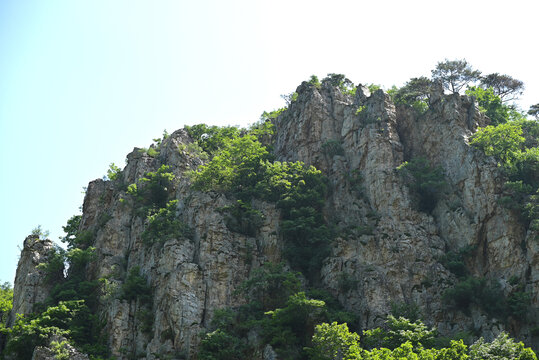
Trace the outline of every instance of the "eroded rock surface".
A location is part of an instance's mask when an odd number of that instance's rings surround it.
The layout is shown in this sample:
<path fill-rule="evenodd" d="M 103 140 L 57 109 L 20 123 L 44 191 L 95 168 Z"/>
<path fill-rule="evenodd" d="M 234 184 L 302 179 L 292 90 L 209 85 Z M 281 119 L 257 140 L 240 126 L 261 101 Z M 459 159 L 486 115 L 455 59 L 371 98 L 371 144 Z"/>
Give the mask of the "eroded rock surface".
<path fill-rule="evenodd" d="M 301 161 L 321 169 L 327 177 L 330 190 L 324 211 L 326 219 L 338 230 L 330 253 L 321 270 L 322 284 L 333 293 L 346 308 L 358 314 L 363 327 L 380 326 L 393 304 L 417 305 L 428 326 L 436 326 L 444 336 L 467 329 L 491 339 L 504 329 L 537 348 L 536 340 L 525 325 L 489 318 L 479 309 L 473 308 L 469 317 L 458 311 L 449 311 L 442 301 L 442 294 L 458 280 L 439 260 L 446 253 L 470 245 L 474 251 L 467 264 L 473 275 L 498 281 L 507 294 L 511 289 L 509 278 L 522 278 L 536 308 L 538 301 L 538 247 L 516 216 L 498 204 L 503 178 L 493 160 L 469 146 L 468 139 L 477 128 L 488 122 L 470 98 L 456 95 L 433 94 L 429 110 L 420 115 L 405 107 L 395 107 L 388 95 L 380 90 L 372 94 L 363 86 L 358 86 L 354 96 L 345 94 L 325 81 L 320 88 L 304 82 L 297 90 L 298 98 L 276 119 L 275 152 L 278 161 Z M 92 278 L 107 278 L 108 284 L 100 305 L 100 312 L 108 322 L 105 329 L 114 356 L 120 359 L 135 355 L 154 360 L 156 355 L 195 358 L 201 331 L 207 328 L 215 310 L 240 304 L 245 300 L 233 290 L 265 261 L 281 262 L 282 240 L 279 236 L 279 213 L 274 204 L 258 202 L 254 206 L 264 214 L 264 222 L 258 235 L 251 237 L 232 232 L 226 226 L 221 208 L 234 202 L 223 194 L 198 192 L 191 189 L 188 173 L 204 162 L 184 146 L 193 141 L 185 130 L 178 130 L 163 141 L 155 158 L 137 149 L 127 156 L 128 163 L 123 172 L 123 187 L 116 182 L 97 180 L 90 183 L 84 203 L 81 230 L 94 230 L 97 261 L 87 270 Z M 177 216 L 193 229 L 194 236 L 168 240 L 163 244 L 145 245 L 141 237 L 145 226 L 126 194 L 125 185 L 133 183 L 149 171 L 156 171 L 161 164 L 169 165 L 177 181 L 169 196 L 178 201 Z M 443 167 L 449 188 L 430 215 L 414 209 L 412 196 L 395 168 L 412 157 L 425 157 L 433 165 Z M 17 311 L 25 313 L 47 293 L 36 265 L 44 260 L 51 243 L 27 238 L 19 266 L 15 288 Z M 129 270 L 137 266 L 152 288 L 153 300 L 149 308 L 134 301 L 120 300 L 118 293 Z M 140 319 L 142 310 L 150 313 L 154 325 L 144 329 Z M 259 352 L 262 359 L 276 358 L 272 348 L 264 345 Z"/>

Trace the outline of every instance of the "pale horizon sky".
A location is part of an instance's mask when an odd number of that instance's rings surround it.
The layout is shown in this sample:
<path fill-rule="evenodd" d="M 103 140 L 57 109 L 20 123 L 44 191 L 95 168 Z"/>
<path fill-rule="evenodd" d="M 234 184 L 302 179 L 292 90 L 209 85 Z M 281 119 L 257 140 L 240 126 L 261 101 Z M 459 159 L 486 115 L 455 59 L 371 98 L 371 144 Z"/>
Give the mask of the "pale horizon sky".
<path fill-rule="evenodd" d="M 83 200 L 82 190 L 91 180 L 102 177 L 112 161 L 123 168 L 125 156 L 135 147 L 147 147 L 166 130 L 170 133 L 188 124 L 247 125 L 256 121 L 262 112 L 284 106 L 280 95 L 289 93 L 313 74 L 321 78 L 330 73 L 342 73 L 355 83 L 377 83 L 389 89 L 392 85 L 402 86 L 410 77 L 428 76 L 438 61 L 463 58 L 485 74 L 499 72 L 524 81 L 526 88 L 519 105 L 526 111 L 531 104 L 539 103 L 539 70 L 536 51 L 538 5 L 528 0 L 435 2 L 431 1 L 308 1 L 304 0 L 212 1 L 62 0 L 2 0 L 0 4 L 0 166 L 2 170 L 0 227 L 4 230 L 0 246 L 0 282 L 13 282 L 19 250 L 25 237 L 38 225 L 50 231 L 50 239 L 57 241 L 67 220 L 78 212 Z"/>

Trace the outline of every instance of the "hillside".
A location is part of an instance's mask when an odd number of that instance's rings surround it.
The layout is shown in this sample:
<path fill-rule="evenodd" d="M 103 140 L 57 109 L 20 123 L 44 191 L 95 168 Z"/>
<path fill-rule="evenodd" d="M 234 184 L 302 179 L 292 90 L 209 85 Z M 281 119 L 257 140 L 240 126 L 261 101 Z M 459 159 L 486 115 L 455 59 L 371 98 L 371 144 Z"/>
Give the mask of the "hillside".
<path fill-rule="evenodd" d="M 437 330 L 438 345 L 449 346 L 449 338 L 492 341 L 503 331 L 534 349 L 539 349 L 539 278 L 537 185 L 538 181 L 537 142 L 539 132 L 536 122 L 519 119 L 505 124 L 517 124 L 523 141 L 515 140 L 519 148 L 495 146 L 475 134 L 489 124 L 498 125 L 474 97 L 455 93 L 448 95 L 436 84 L 411 101 L 395 90 L 388 93 L 374 87 L 352 86 L 346 78 L 334 75 L 321 81 L 303 82 L 290 97 L 288 107 L 266 114 L 250 129 L 191 126 L 163 136 L 146 149 L 133 149 L 123 170 L 112 166 L 107 178 L 89 182 L 81 216 L 71 218 L 66 227 L 67 252 L 36 235 L 25 239 L 14 286 L 13 311 L 7 325 L 16 324 L 15 313 L 28 314 L 62 306 L 61 301 L 85 300 L 68 306 L 55 327 L 72 329 L 64 335 L 83 352 L 99 357 L 162 359 L 311 358 L 301 348 L 310 346 L 315 324 L 337 321 L 357 332 L 385 325 L 388 314 L 421 321 Z M 24 348 L 29 355 L 40 342 L 29 339 Z M 214 355 L 224 347 L 231 349 L 229 354 Z"/>

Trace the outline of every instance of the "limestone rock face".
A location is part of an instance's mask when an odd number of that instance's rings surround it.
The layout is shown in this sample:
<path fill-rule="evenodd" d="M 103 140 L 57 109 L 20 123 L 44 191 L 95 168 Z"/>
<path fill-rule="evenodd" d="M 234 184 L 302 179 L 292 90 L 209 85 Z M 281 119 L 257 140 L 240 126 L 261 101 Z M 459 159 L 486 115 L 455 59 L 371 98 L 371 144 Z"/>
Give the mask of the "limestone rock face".
<path fill-rule="evenodd" d="M 512 290 L 510 279 L 515 277 L 523 281 L 535 308 L 539 300 L 538 244 L 513 213 L 497 204 L 504 179 L 493 160 L 468 145 L 468 139 L 475 130 L 489 121 L 477 111 L 474 101 L 466 96 L 432 94 L 429 110 L 419 115 L 410 108 L 395 107 L 388 95 L 379 89 L 371 94 L 367 88 L 358 85 L 354 97 L 325 82 L 319 87 L 305 82 L 297 88 L 298 97 L 275 121 L 274 151 L 278 161 L 301 161 L 322 170 L 330 186 L 323 214 L 336 230 L 331 255 L 323 262 L 320 281 L 348 310 L 358 313 L 363 328 L 379 327 L 394 304 L 417 306 L 425 322 L 447 336 L 468 329 L 490 340 L 503 330 L 537 348 L 531 329 L 515 322 L 488 318 L 481 309 L 473 308 L 469 316 L 448 309 L 442 301 L 443 292 L 458 281 L 440 262 L 445 253 L 469 246 L 474 249 L 467 263 L 472 275 L 498 281 L 506 294 Z M 193 142 L 185 130 L 178 130 L 154 147 L 153 157 L 138 148 L 129 154 L 120 181 L 95 180 L 89 184 L 84 204 L 80 230 L 94 232 L 97 260 L 87 268 L 90 279 L 104 278 L 107 282 L 98 309 L 106 323 L 105 331 L 113 355 L 121 360 L 137 356 L 154 359 L 158 356 L 195 359 L 201 333 L 207 328 L 216 309 L 240 305 L 245 299 L 234 291 L 257 268 L 267 261 L 282 262 L 282 240 L 279 236 L 279 212 L 274 203 L 255 202 L 254 207 L 264 215 L 264 221 L 256 238 L 229 231 L 221 208 L 233 204 L 234 199 L 215 192 L 202 193 L 191 189 L 188 172 L 204 163 L 188 145 Z M 155 171 L 165 163 L 176 176 L 174 188 L 169 189 L 169 198 L 178 200 L 176 215 L 192 229 L 193 236 L 179 236 L 161 243 L 145 244 L 141 237 L 146 225 L 126 191 L 127 185 L 135 183 L 149 171 Z M 442 167 L 446 176 L 447 189 L 431 214 L 416 211 L 413 198 L 396 169 L 404 161 L 423 156 L 433 165 Z M 48 292 L 35 265 L 43 261 L 52 244 L 28 237 L 20 261 L 15 285 L 16 311 L 25 313 Z M 151 305 L 121 299 L 121 287 L 130 271 L 137 266 L 153 291 Z M 270 345 L 260 344 L 260 359 L 272 359 L 277 357 Z"/>
<path fill-rule="evenodd" d="M 45 281 L 46 275 L 43 270 L 37 268 L 38 265 L 49 261 L 54 249 L 52 241 L 40 239 L 38 235 L 30 235 L 24 240 L 23 247 L 18 264 L 14 285 L 14 290 L 13 307 L 8 320 L 8 326 L 13 325 L 16 318 L 16 314 L 26 315 L 32 313 L 34 305 L 43 301 L 47 298 L 52 286 Z"/>

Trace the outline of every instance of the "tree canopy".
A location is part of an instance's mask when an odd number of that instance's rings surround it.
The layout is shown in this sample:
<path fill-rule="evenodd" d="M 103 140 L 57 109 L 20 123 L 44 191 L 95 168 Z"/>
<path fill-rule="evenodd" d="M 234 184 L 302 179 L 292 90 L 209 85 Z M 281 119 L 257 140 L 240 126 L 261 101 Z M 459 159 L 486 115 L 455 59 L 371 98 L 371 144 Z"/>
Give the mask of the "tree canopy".
<path fill-rule="evenodd" d="M 519 95 L 521 95 L 524 89 L 524 84 L 523 82 L 508 75 L 496 73 L 492 73 L 480 78 L 481 84 L 484 89 L 492 88 L 495 95 L 500 97 L 503 102 L 509 101 L 517 99 Z"/>
<path fill-rule="evenodd" d="M 453 93 L 458 93 L 466 86 L 470 83 L 477 82 L 480 78 L 481 72 L 472 68 L 465 59 L 459 60 L 450 60 L 446 59 L 446 60 L 437 64 L 434 70 L 431 71 L 433 81 L 440 81 L 445 89 L 450 91 Z"/>

